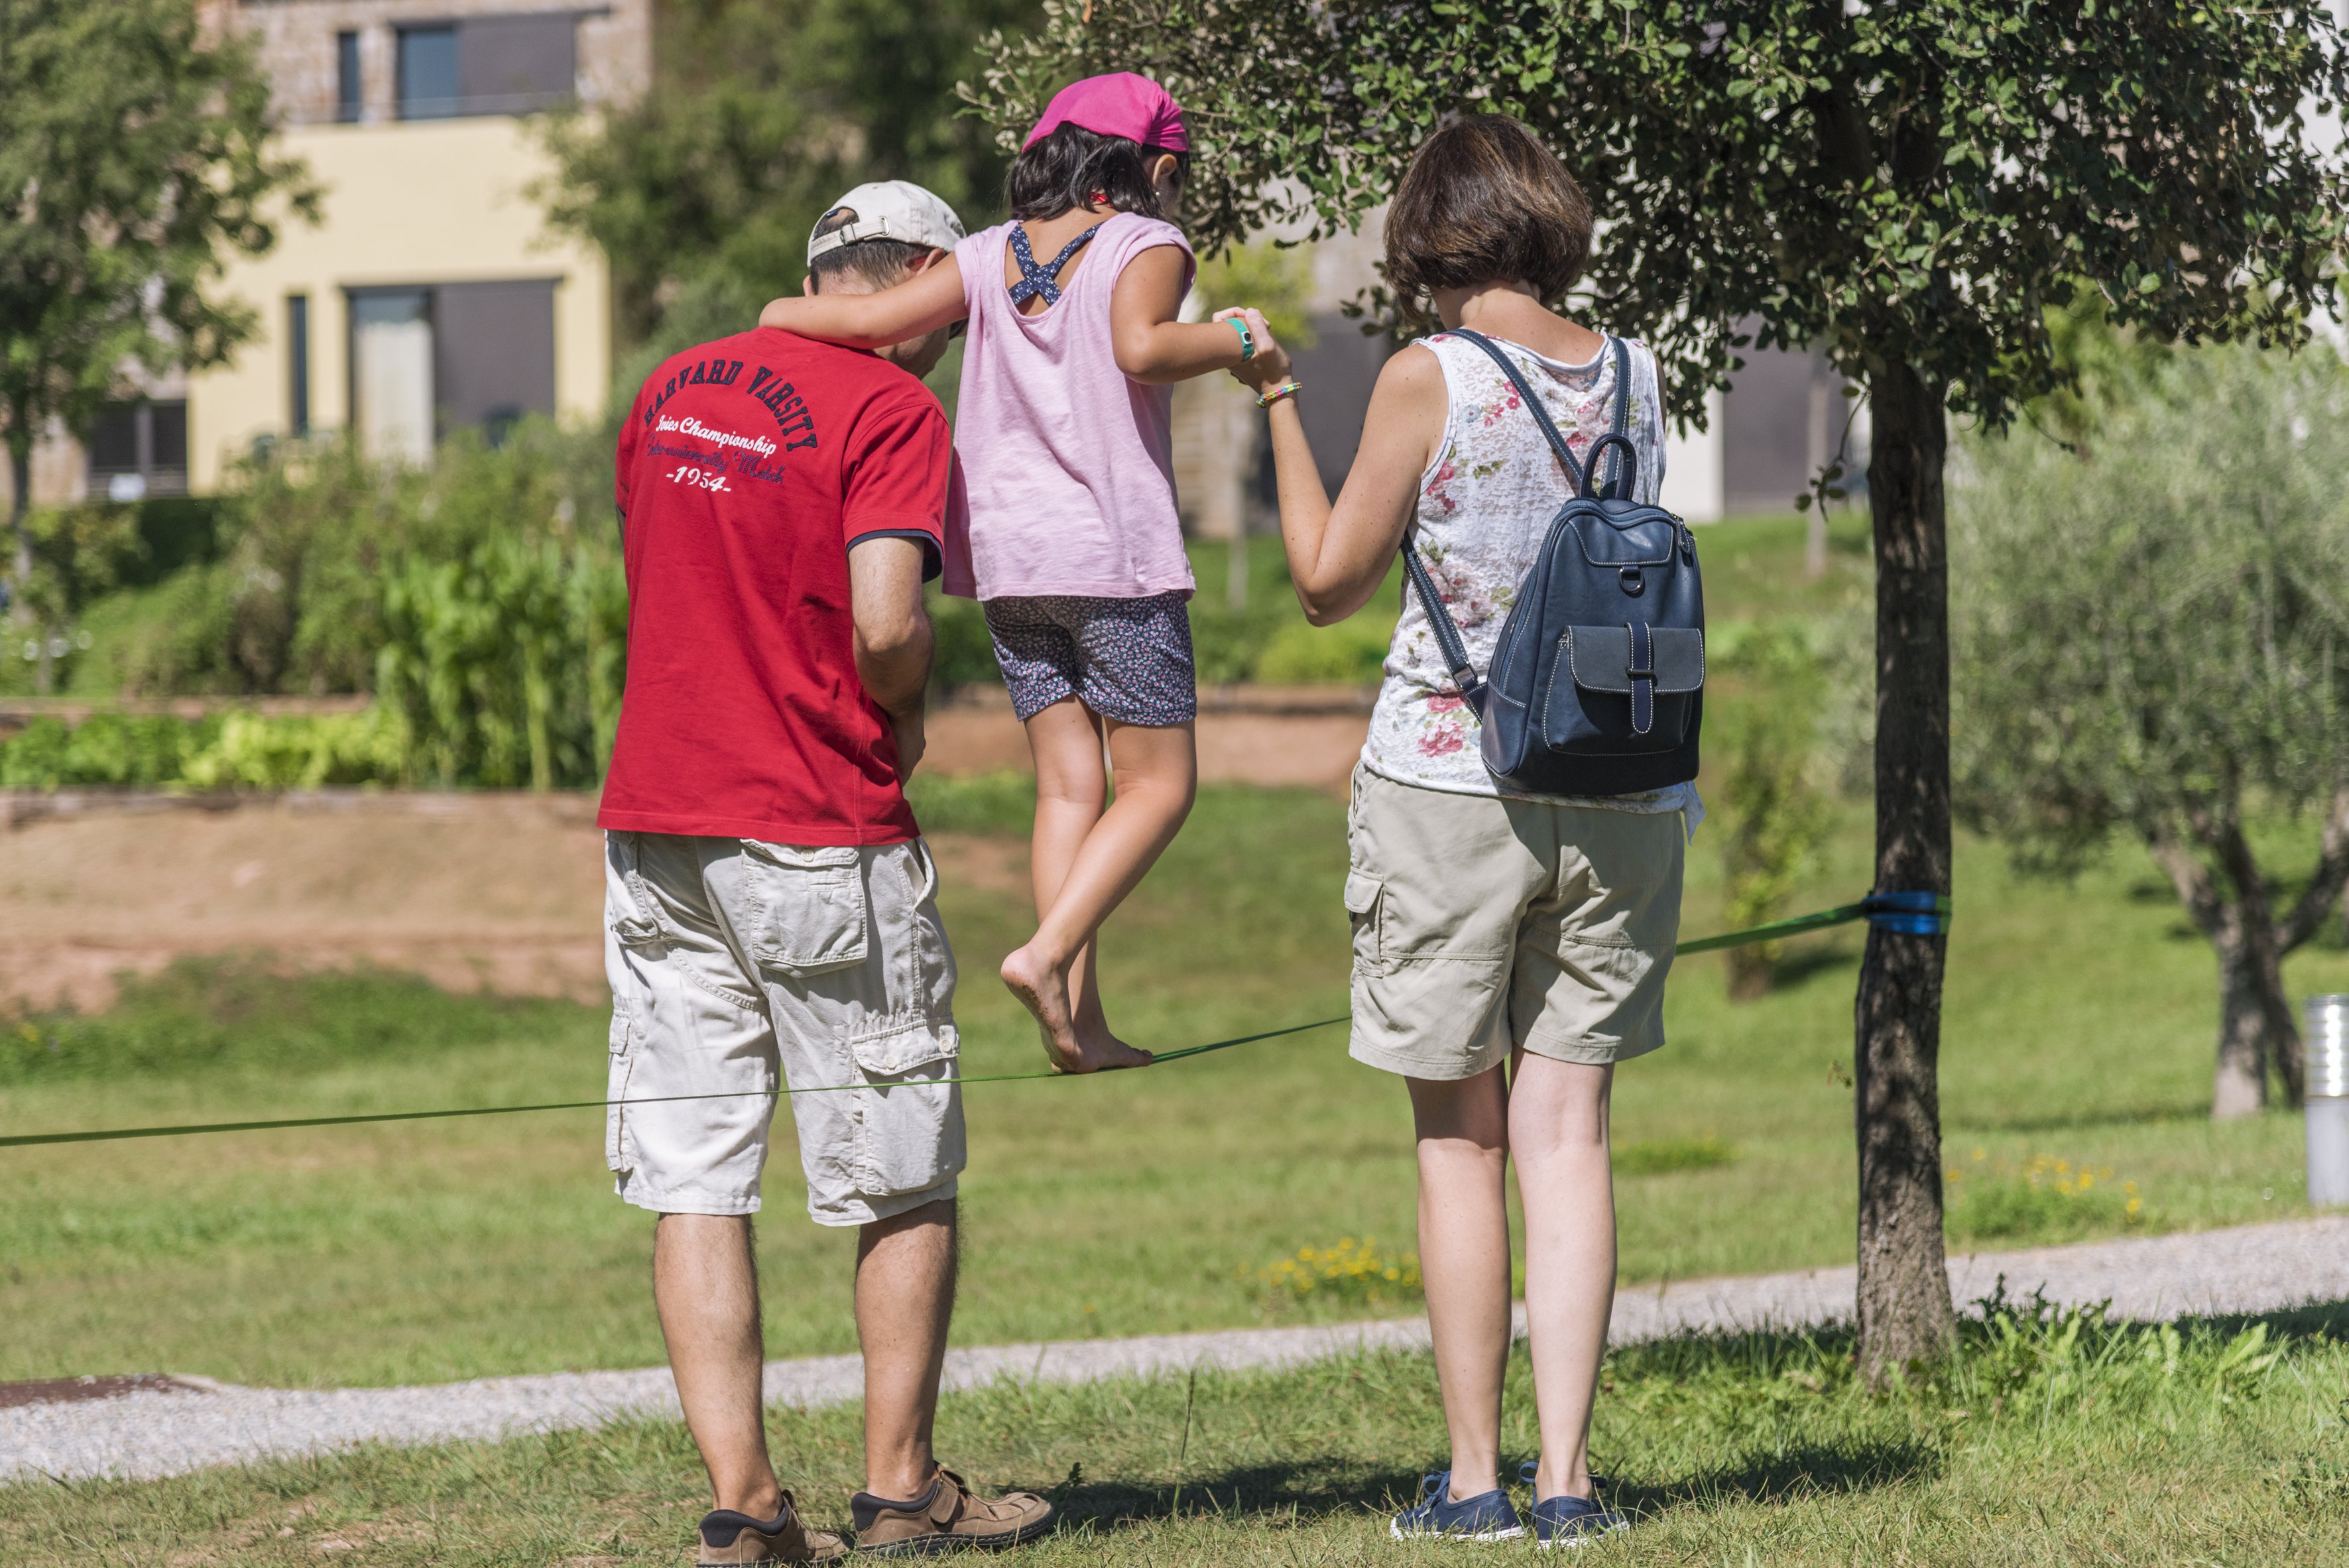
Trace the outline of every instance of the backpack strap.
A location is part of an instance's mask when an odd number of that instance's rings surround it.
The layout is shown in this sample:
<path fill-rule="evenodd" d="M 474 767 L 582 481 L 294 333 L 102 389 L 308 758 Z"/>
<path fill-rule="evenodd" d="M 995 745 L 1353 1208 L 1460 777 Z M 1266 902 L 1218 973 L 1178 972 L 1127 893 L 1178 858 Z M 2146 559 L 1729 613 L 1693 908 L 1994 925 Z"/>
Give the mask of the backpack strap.
<path fill-rule="evenodd" d="M 1488 689 L 1472 665 L 1462 637 L 1417 549 L 1413 529 L 1407 529 L 1401 552 L 1411 587 L 1417 593 L 1449 671 L 1463 696 L 1482 719 L 1485 712 Z"/>
<path fill-rule="evenodd" d="M 1401 552 L 1411 585 L 1418 594 L 1449 671 L 1462 695 L 1482 719 L 1485 714 L 1488 687 L 1473 667 L 1461 635 L 1416 547 L 1414 529 L 1406 529 Z M 1540 400 L 1512 360 L 1492 340 L 1468 328 L 1453 328 L 1450 334 L 1475 344 L 1495 361 L 1516 390 L 1579 493 L 1592 496 L 1588 475 L 1574 457 Z M 1621 338 L 1610 336 L 1617 382 L 1617 404 L 1610 438 L 1628 453 L 1629 356 Z M 1608 492 L 1618 483 L 1621 465 L 1609 453 Z"/>

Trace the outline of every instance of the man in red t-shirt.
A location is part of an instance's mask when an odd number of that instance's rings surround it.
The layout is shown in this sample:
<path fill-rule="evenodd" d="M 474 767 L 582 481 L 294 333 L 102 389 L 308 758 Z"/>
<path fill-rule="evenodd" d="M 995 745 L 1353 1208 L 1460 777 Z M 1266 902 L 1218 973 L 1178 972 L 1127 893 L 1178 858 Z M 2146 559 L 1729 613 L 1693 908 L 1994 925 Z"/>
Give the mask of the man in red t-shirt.
<path fill-rule="evenodd" d="M 711 1479 L 714 1508 L 699 1526 L 697 1561 L 708 1564 L 830 1561 L 847 1550 L 840 1535 L 807 1529 L 772 1471 L 761 1420 L 762 1345 L 752 1228 L 780 1073 L 791 1090 L 811 1213 L 819 1223 L 860 1227 L 854 1307 L 864 1352 L 866 1486 L 851 1506 L 864 1544 L 908 1550 L 1015 1543 L 1050 1528 L 1051 1507 L 1033 1493 L 979 1500 L 938 1465 L 929 1442 L 954 1290 L 957 1179 L 965 1159 L 950 952 L 935 905 L 936 874 L 902 789 L 923 748 L 923 701 L 933 645 L 921 585 L 939 569 L 953 453 L 944 411 L 920 381 L 945 350 L 944 331 L 875 356 L 762 328 L 676 355 L 646 381 L 618 440 L 616 479 L 629 596 L 627 687 L 600 813 L 607 844 L 606 967 L 614 993 L 606 1156 L 622 1199 L 656 1212 L 655 1296 L 679 1398 Z M 962 234 L 949 209 L 921 188 L 892 182 L 854 190 L 818 226 L 810 246 L 810 291 L 870 292 L 936 264 Z"/>

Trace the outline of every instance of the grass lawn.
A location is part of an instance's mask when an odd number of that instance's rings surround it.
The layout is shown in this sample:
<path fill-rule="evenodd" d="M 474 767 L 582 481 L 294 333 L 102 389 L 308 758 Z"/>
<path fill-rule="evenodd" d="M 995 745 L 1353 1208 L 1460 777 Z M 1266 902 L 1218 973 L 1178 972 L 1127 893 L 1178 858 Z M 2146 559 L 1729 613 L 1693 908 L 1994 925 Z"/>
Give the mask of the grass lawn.
<path fill-rule="evenodd" d="M 160 1369 L 273 1385 L 371 1384 L 660 1360 L 645 1279 L 650 1219 L 612 1199 L 591 1112 L 0 1151 L 0 1379 Z M 1413 1170 L 1403 1094 L 1384 1076 L 1348 1062 L 1340 1028 L 1124 1076 L 971 1088 L 966 1284 L 956 1332 L 963 1344 L 1366 1315 L 1412 1309 L 1406 1300 L 1273 1298 L 1247 1276 L 1301 1247 L 1369 1237 L 1389 1256 L 1412 1248 Z M 2215 1126 L 2206 1117 L 2215 997 L 2212 960 L 2145 863 L 2130 853 L 2072 888 L 2016 880 L 1988 845 L 1961 847 L 1942 1078 L 1960 1247 L 2279 1218 L 2303 1212 L 2299 1122 L 2288 1114 Z M 1640 1281 L 1848 1262 L 1854 1233 L 1847 1031 L 1859 936 L 1852 928 L 1803 939 L 1777 994 L 1732 1006 L 1718 954 L 1690 960 L 1669 993 L 1669 1048 L 1624 1069 L 1617 1088 L 1624 1279 Z M 592 1008 L 448 998 L 391 981 L 316 980 L 151 988 L 63 1043 L 135 1055 L 140 1068 L 99 1079 L 20 1067 L 0 1096 L 0 1130 L 599 1097 L 604 1023 Z M 1211 789 L 1170 855 L 1110 929 L 1105 969 L 1114 1018 L 1143 1044 L 1179 1047 L 1344 1011 L 1341 806 L 1310 793 Z M 971 1073 L 1040 1067 L 1031 1028 L 990 971 L 1027 928 L 1020 900 L 1004 886 L 1018 841 L 949 834 L 945 910 L 967 968 L 960 1007 Z M 770 1165 L 763 1248 L 773 1355 L 847 1350 L 851 1235 L 809 1225 L 789 1143 Z M 1853 817 L 1798 908 L 1839 902 L 1866 885 L 1864 826 Z M 937 801 L 936 820 L 972 828 L 1018 820 L 1018 793 L 980 784 Z M 1699 834 L 1685 930 L 1719 929 L 1718 861 Z M 2293 990 L 2349 989 L 2349 961 L 2336 943 L 2292 961 Z M 253 1042 L 206 1070 L 173 1070 L 172 1041 Z M 284 1067 L 326 1016 L 340 1032 L 339 1066 Z M 2084 1194 L 2026 1179 L 2033 1160 L 2111 1174 Z M 183 1015 L 203 995 L 228 1011 L 202 1026 Z"/>
<path fill-rule="evenodd" d="M 2349 1516 L 2349 1441 L 2336 1401 L 2349 1376 L 2348 1323 L 2311 1315 L 2258 1325 L 2131 1331 L 2024 1319 L 1971 1330 L 1962 1357 L 1930 1379 L 1885 1397 L 1855 1388 L 1845 1340 L 1753 1336 L 1649 1346 L 1609 1357 L 1593 1456 L 1616 1480 L 1609 1501 L 1640 1520 L 1634 1532 L 1577 1554 L 1578 1563 L 1713 1565 L 2225 1563 L 2282 1568 L 2337 1563 Z M 1348 1358 L 1280 1375 L 1216 1375 L 1055 1389 L 1007 1382 L 943 1402 L 940 1451 L 980 1487 L 1032 1486 L 1054 1496 L 1062 1528 L 1019 1555 L 1033 1563 L 1329 1565 L 1456 1561 L 1473 1547 L 1390 1542 L 1384 1520 L 1444 1449 L 1432 1369 L 1423 1357 Z M 0 1487 L 0 1558 L 13 1564 L 119 1563 L 610 1564 L 679 1562 L 706 1494 L 681 1424 L 647 1421 L 512 1442 L 357 1452 L 155 1482 Z M 854 1408 L 769 1412 L 776 1461 L 813 1522 L 843 1526 L 860 1459 Z M 1512 1462 L 1534 1454 L 1529 1380 L 1522 1353 L 1512 1361 L 1505 1451 Z"/>

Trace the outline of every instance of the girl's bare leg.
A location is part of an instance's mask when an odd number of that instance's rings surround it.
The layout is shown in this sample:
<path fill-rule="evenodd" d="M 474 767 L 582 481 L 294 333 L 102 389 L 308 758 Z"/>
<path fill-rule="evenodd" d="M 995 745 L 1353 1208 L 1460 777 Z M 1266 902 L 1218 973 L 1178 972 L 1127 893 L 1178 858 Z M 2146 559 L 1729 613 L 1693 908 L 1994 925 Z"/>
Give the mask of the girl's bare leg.
<path fill-rule="evenodd" d="M 1526 1295 L 1541 1447 L 1536 1497 L 1591 1496 L 1587 1452 L 1589 1427 L 1614 1292 L 1618 1255 L 1608 1134 L 1612 1067 L 1573 1064 L 1520 1052 L 1507 1105 L 1509 1145 L 1518 1162 L 1518 1187 L 1525 1209 L 1527 1250 Z"/>
<path fill-rule="evenodd" d="M 1196 795 L 1196 762 L 1194 727 L 1141 727 L 1107 719 L 1105 725 L 1116 797 L 1086 833 L 1032 939 L 1003 962 L 1001 976 L 1040 1020 L 1048 1052 L 1063 1071 L 1081 1072 L 1147 1065 L 1150 1056 L 1113 1038 L 1104 1025 L 1080 1029 L 1072 978 L 1100 924 L 1133 890 L 1178 830 Z M 1039 743 L 1040 791 L 1038 841 L 1044 839 L 1043 745 Z M 1056 723 L 1047 742 L 1064 757 L 1063 728 Z M 1036 726 L 1052 708 L 1030 720 L 1031 744 L 1038 740 Z M 1099 1018 L 1098 1002 L 1088 1011 Z"/>
<path fill-rule="evenodd" d="M 1057 900 L 1086 838 L 1102 817 L 1108 800 L 1100 719 L 1073 696 L 1053 704 L 1030 717 L 1026 726 L 1037 770 L 1037 801 L 1031 845 L 1031 889 L 1039 923 Z M 1069 973 L 1070 1006 L 1073 1025 L 1080 1037 L 1108 1034 L 1097 990 L 1093 944 L 1088 943 Z"/>
<path fill-rule="evenodd" d="M 1504 1180 L 1510 1150 L 1510 1103 L 1499 1066 L 1464 1081 L 1406 1079 L 1413 1101 L 1419 1175 L 1418 1225 L 1421 1264 L 1441 1393 L 1450 1440 L 1451 1501 L 1479 1495 L 1498 1488 L 1498 1430 L 1511 1325 L 1511 1269 Z"/>

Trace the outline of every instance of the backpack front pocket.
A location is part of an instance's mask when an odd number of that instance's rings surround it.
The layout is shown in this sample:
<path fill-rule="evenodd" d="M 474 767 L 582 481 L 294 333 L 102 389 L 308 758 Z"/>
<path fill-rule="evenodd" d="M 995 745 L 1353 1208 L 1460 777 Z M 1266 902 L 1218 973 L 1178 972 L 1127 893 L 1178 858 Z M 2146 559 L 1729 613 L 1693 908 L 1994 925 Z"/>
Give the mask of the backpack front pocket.
<path fill-rule="evenodd" d="M 1704 678 L 1703 632 L 1699 628 L 1659 626 L 1636 622 L 1605 626 L 1569 626 L 1557 645 L 1542 718 L 1543 743 L 1552 751 L 1604 755 L 1672 751 L 1683 744 Z"/>

